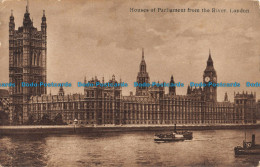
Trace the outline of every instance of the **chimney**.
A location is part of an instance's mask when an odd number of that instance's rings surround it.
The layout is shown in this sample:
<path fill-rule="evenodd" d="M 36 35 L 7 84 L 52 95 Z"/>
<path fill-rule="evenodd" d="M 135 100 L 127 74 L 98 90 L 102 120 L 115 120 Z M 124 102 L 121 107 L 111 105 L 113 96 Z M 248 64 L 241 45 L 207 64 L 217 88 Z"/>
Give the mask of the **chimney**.
<path fill-rule="evenodd" d="M 255 134 L 252 134 L 252 147 L 255 146 Z"/>

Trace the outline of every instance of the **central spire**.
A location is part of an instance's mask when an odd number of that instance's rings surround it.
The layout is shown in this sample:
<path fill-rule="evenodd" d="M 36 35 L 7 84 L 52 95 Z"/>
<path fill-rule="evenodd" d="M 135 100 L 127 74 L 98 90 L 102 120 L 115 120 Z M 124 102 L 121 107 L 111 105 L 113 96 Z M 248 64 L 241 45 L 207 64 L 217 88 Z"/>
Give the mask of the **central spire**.
<path fill-rule="evenodd" d="M 140 65 L 140 72 L 146 72 L 146 65 L 144 57 L 144 48 L 142 48 L 142 59 Z"/>
<path fill-rule="evenodd" d="M 150 81 L 149 75 L 146 68 L 146 63 L 144 57 L 144 48 L 142 48 L 142 58 L 140 63 L 139 70 L 137 77 L 137 83 L 142 84 L 151 82 Z M 139 96 L 147 96 L 148 94 L 148 87 L 141 87 L 137 86 L 136 89 L 136 95 Z"/>
<path fill-rule="evenodd" d="M 26 11 L 27 14 L 29 11 L 29 0 L 27 0 Z"/>
<path fill-rule="evenodd" d="M 142 58 L 144 61 L 144 48 L 142 48 Z"/>
<path fill-rule="evenodd" d="M 32 24 L 30 17 L 29 8 L 29 1 L 27 0 L 26 11 L 24 15 L 23 24 L 25 26 L 31 26 Z"/>

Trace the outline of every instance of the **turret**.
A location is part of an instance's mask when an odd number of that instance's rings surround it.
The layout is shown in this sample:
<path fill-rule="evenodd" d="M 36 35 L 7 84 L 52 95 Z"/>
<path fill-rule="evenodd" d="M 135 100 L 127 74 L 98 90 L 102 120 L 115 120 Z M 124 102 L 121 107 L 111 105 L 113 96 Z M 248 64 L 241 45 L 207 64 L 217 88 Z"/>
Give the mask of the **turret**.
<path fill-rule="evenodd" d="M 229 101 L 228 98 L 227 92 L 225 93 L 224 102 L 228 102 Z"/>
<path fill-rule="evenodd" d="M 64 96 L 65 92 L 64 94 L 64 90 L 62 84 L 61 86 L 58 93 L 59 96 Z"/>
<path fill-rule="evenodd" d="M 42 18 L 41 29 L 43 40 L 43 42 L 42 47 L 45 48 L 47 47 L 47 41 L 46 43 L 47 39 L 47 25 L 46 21 L 45 10 L 43 10 L 43 14 Z"/>
<path fill-rule="evenodd" d="M 46 21 L 45 10 L 43 10 L 43 14 L 42 18 L 41 29 L 42 32 L 46 33 L 47 25 Z"/>
<path fill-rule="evenodd" d="M 187 95 L 190 95 L 191 94 L 191 90 L 190 85 L 188 85 L 187 90 Z"/>
<path fill-rule="evenodd" d="M 14 39 L 15 25 L 13 13 L 13 10 L 11 10 L 11 13 L 9 25 L 9 50 L 10 48 L 9 52 L 10 52 L 9 54 L 11 55 L 9 55 L 11 59 L 9 66 L 13 66 L 13 56 L 14 52 L 13 54 L 14 49 L 13 51 L 14 47 L 13 49 L 14 45 Z"/>
<path fill-rule="evenodd" d="M 46 68 L 47 64 L 46 66 L 47 58 L 47 25 L 46 21 L 45 10 L 43 10 L 42 22 L 41 24 L 42 40 L 42 44 L 41 42 L 42 48 L 42 65 L 44 68 L 44 75 L 43 79 L 45 83 L 47 80 L 47 74 L 46 76 L 47 72 Z M 44 90 L 44 92 L 47 92 L 47 90 Z"/>
<path fill-rule="evenodd" d="M 11 13 L 9 25 L 9 32 L 13 32 L 15 29 L 15 25 L 13 13 L 13 10 L 11 10 Z M 13 34 L 12 33 L 12 35 L 13 35 Z"/>
<path fill-rule="evenodd" d="M 84 78 L 84 84 L 86 84 L 86 75 Z"/>
<path fill-rule="evenodd" d="M 171 77 L 169 89 L 169 94 L 172 95 L 176 95 L 176 89 L 174 80 L 173 75 Z"/>
<path fill-rule="evenodd" d="M 24 27 L 28 27 L 31 26 L 31 22 L 32 23 L 30 18 L 29 7 L 28 2 L 27 0 L 26 11 L 24 15 L 23 22 Z"/>

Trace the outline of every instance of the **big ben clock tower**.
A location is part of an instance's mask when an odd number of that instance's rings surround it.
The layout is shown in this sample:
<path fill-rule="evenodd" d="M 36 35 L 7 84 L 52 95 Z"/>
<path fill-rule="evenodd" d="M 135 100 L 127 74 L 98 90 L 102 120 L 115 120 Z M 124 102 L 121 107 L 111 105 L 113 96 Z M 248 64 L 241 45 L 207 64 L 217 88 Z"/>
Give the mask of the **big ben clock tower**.
<path fill-rule="evenodd" d="M 207 65 L 205 71 L 204 69 L 203 79 L 203 83 L 207 84 L 208 85 L 204 87 L 205 100 L 208 101 L 217 102 L 217 87 L 213 87 L 212 85 L 213 83 L 217 83 L 217 75 L 213 65 L 213 61 L 211 57 L 211 53 L 209 50 L 209 57 L 207 61 Z M 208 86 L 210 82 L 212 83 L 211 86 Z"/>

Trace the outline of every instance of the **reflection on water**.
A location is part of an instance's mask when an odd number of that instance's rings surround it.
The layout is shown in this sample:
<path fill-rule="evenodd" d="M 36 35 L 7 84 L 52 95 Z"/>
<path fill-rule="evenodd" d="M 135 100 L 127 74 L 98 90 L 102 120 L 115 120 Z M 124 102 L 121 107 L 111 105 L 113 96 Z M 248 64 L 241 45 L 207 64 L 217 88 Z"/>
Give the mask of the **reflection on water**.
<path fill-rule="evenodd" d="M 257 166 L 260 160 L 260 156 L 243 156 L 235 157 L 233 149 L 236 145 L 241 145 L 244 138 L 244 130 L 209 130 L 205 131 L 193 131 L 194 140 L 180 142 L 164 143 L 155 143 L 153 140 L 154 132 L 116 132 L 63 135 L 20 135 L 4 136 L 0 137 L 0 165 L 5 166 L 222 166 Z M 248 141 L 252 133 L 256 133 L 256 142 L 260 144 L 260 130 L 247 130 Z"/>
<path fill-rule="evenodd" d="M 45 137 L 38 135 L 36 136 L 23 136 L 1 137 L 0 140 L 0 164 L 3 166 L 45 166 L 48 159 L 46 156 L 47 154 L 45 151 L 46 146 Z"/>

